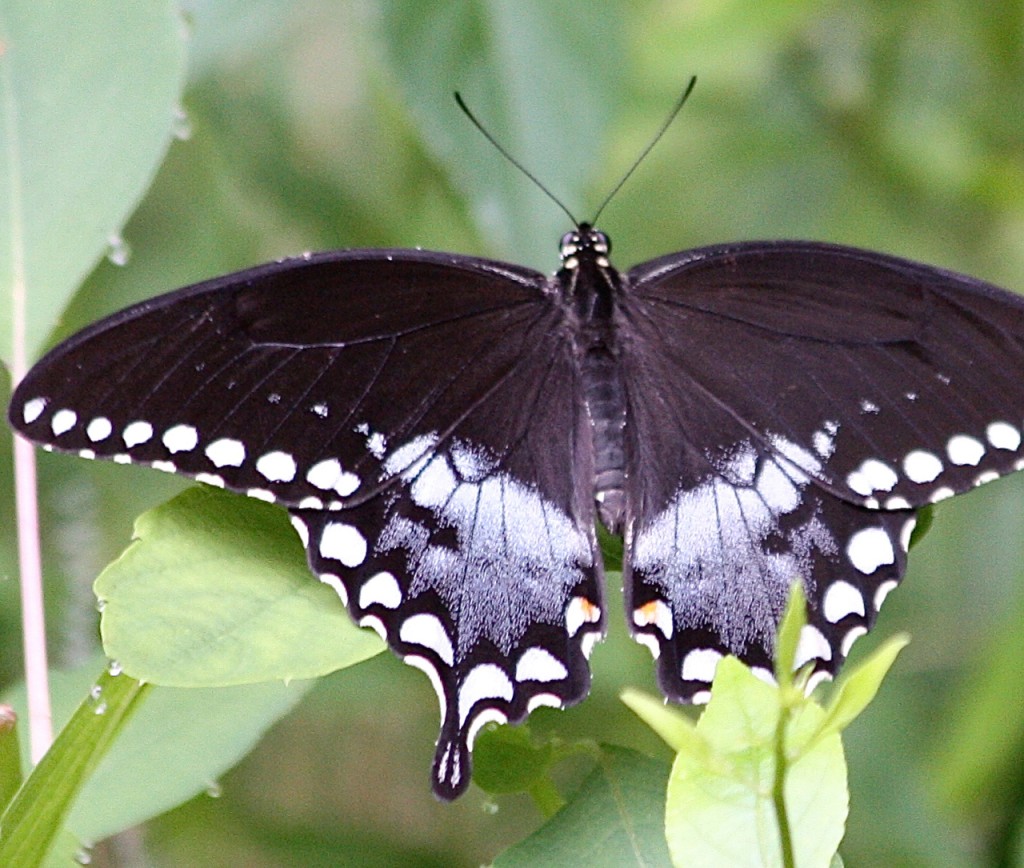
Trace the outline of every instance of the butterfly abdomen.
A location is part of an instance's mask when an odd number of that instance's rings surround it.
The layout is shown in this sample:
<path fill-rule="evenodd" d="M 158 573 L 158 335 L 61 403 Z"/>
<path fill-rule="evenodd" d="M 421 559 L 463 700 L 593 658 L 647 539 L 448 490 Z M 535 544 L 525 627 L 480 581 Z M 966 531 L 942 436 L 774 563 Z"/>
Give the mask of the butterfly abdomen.
<path fill-rule="evenodd" d="M 591 425 L 594 460 L 594 495 L 600 520 L 607 529 L 614 533 L 620 532 L 625 508 L 624 487 L 624 469 L 625 465 L 624 436 L 626 417 L 624 389 L 614 357 L 606 348 L 591 349 L 584 358 L 583 369 L 585 388 L 584 393 Z"/>

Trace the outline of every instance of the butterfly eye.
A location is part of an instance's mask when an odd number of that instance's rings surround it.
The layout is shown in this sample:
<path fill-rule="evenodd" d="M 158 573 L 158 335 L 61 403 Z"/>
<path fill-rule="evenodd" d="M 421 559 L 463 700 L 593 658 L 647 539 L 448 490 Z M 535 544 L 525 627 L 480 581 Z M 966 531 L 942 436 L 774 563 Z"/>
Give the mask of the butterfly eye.
<path fill-rule="evenodd" d="M 579 232 L 575 231 L 564 233 L 559 244 L 559 252 L 560 258 L 563 262 L 576 255 L 579 251 L 581 240 Z"/>

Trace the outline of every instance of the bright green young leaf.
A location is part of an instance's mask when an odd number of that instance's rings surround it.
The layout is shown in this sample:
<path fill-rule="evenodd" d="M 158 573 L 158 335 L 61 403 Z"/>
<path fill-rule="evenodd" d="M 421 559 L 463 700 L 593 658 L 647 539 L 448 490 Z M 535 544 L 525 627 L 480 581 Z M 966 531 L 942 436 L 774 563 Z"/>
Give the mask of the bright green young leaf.
<path fill-rule="evenodd" d="M 569 803 L 534 834 L 510 848 L 493 862 L 496 868 L 533 868 L 537 866 L 585 865 L 591 868 L 624 868 L 628 866 L 661 867 L 670 864 L 663 824 L 665 788 L 669 770 L 662 764 L 629 749 L 602 745 L 599 763 Z"/>
<path fill-rule="evenodd" d="M 662 738 L 672 749 L 678 752 L 685 749 L 691 751 L 706 749 L 706 745 L 696 731 L 696 724 L 679 709 L 668 706 L 661 698 L 655 698 L 639 691 L 630 689 L 623 692 L 622 701 Z"/>
<path fill-rule="evenodd" d="M 28 295 L 26 340 L 30 357 L 37 355 L 72 293 L 119 236 L 121 228 L 149 184 L 171 140 L 185 72 L 184 26 L 176 3 L 171 0 L 91 0 L 82 4 L 51 0 L 4 0 L 0 8 L 0 359 L 11 362 L 13 293 Z"/>
<path fill-rule="evenodd" d="M 821 728 L 821 734 L 840 733 L 871 703 L 878 691 L 883 680 L 900 652 L 909 642 L 909 636 L 897 635 L 888 640 L 861 663 L 841 674 L 826 704 L 826 715 Z"/>
<path fill-rule="evenodd" d="M 807 622 L 805 592 L 801 581 L 794 581 L 791 585 L 787 605 L 779 626 L 776 643 L 775 662 L 775 677 L 781 689 L 788 690 L 793 686 L 794 681 L 793 664 L 796 658 L 796 654 L 802 629 Z"/>
<path fill-rule="evenodd" d="M 96 681 L 68 723 L 63 727 L 50 749 L 39 762 L 0 818 L 0 864 L 28 868 L 42 864 L 63 830 L 67 817 L 85 782 L 122 730 L 132 712 L 137 708 L 151 688 L 125 675 L 114 676 L 104 672 Z"/>
<path fill-rule="evenodd" d="M 795 866 L 828 866 L 842 838 L 847 811 L 846 772 L 839 735 L 813 740 L 824 713 L 811 700 L 804 700 L 792 711 L 779 702 L 786 693 L 761 681 L 736 659 L 727 656 L 719 664 L 709 704 L 696 728 L 713 750 L 704 759 L 685 751 L 678 755 L 670 778 L 666 808 L 666 832 L 675 865 L 784 866 L 781 829 L 788 830 Z M 778 816 L 776 797 L 776 775 L 782 772 L 786 818 Z"/>
<path fill-rule="evenodd" d="M 138 518 L 132 545 L 96 579 L 94 589 L 103 606 L 101 628 L 106 653 L 132 675 L 163 686 L 206 687 L 315 677 L 362 661 L 384 649 L 377 635 L 354 627 L 334 591 L 310 575 L 301 545 L 282 510 L 250 498 L 240 497 L 213 488 L 195 487 Z"/>

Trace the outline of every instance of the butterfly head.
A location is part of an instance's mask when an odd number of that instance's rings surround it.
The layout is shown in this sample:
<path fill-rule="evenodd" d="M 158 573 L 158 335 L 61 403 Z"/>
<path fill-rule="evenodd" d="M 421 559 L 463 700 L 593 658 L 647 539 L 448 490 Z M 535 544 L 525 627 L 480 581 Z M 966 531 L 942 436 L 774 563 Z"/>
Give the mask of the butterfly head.
<path fill-rule="evenodd" d="M 587 223 L 581 223 L 576 229 L 562 236 L 559 247 L 559 252 L 563 268 L 573 270 L 579 268 L 581 261 L 588 260 L 593 262 L 601 268 L 607 268 L 609 264 L 609 256 L 611 245 L 610 239 L 606 234 Z"/>

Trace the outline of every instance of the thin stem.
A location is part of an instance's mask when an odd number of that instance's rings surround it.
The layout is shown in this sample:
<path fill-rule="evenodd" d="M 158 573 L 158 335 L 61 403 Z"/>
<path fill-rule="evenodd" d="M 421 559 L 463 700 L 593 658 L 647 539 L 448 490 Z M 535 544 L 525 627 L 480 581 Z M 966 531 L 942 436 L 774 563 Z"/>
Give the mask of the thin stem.
<path fill-rule="evenodd" d="M 48 676 L 37 497 L 35 455 L 30 443 L 14 435 L 14 465 L 25 671 L 27 690 L 31 758 L 35 764 L 45 754 L 53 740 Z M 11 371 L 13 382 L 16 386 L 27 370 L 27 323 L 26 306 L 27 286 L 23 231 L 24 207 L 18 133 L 18 114 L 11 77 L 11 62 L 0 62 L 0 93 L 6 136 L 2 157 L 7 161 L 10 180 L 8 211 L 10 223 L 10 288 L 12 299 L 12 348 Z"/>
<path fill-rule="evenodd" d="M 789 720 L 790 712 L 788 704 L 783 703 L 780 713 L 775 735 L 775 775 L 773 785 L 773 799 L 782 852 L 782 863 L 785 868 L 796 868 L 791 829 L 785 799 L 785 782 L 787 767 L 785 744 L 786 728 Z"/>

